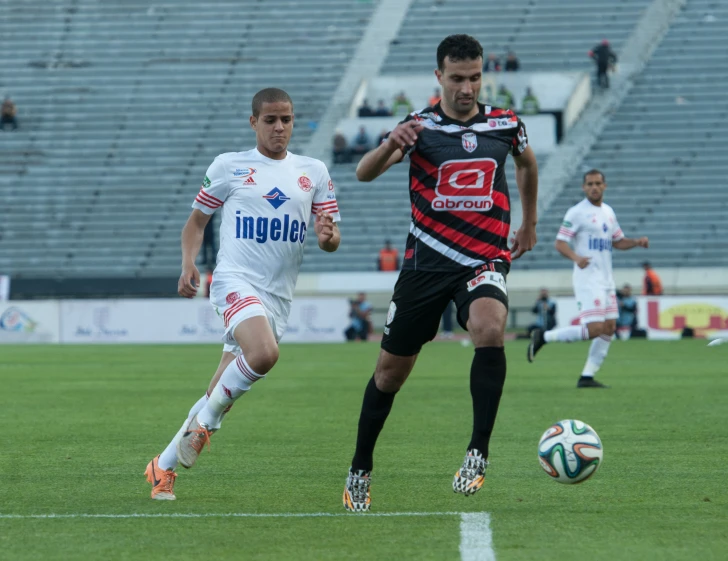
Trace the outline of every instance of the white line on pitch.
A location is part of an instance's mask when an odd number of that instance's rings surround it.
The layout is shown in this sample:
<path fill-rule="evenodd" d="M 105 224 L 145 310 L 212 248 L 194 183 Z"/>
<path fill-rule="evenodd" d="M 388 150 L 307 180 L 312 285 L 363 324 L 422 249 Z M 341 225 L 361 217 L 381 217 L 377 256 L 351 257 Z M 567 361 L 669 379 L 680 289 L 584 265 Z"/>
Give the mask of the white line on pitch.
<path fill-rule="evenodd" d="M 492 531 L 490 527 L 490 515 L 486 512 L 479 513 L 461 513 L 460 533 L 461 537 L 460 546 L 460 552 L 462 561 L 495 561 L 496 559 L 492 541 Z"/>
<path fill-rule="evenodd" d="M 441 516 L 460 516 L 465 513 L 457 512 L 393 512 L 357 514 L 343 513 L 332 513 L 321 512 L 317 513 L 142 513 L 120 514 L 87 514 L 83 513 L 69 514 L 0 514 L 0 519 L 52 519 L 97 518 L 121 519 L 126 518 L 251 518 L 288 518 L 343 517 L 418 517 Z"/>

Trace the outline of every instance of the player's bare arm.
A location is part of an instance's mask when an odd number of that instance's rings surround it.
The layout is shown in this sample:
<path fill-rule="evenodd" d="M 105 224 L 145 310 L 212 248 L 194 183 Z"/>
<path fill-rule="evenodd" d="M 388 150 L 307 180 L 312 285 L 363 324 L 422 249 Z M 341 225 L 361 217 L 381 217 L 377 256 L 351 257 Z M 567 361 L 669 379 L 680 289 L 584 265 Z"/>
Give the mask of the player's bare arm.
<path fill-rule="evenodd" d="M 619 241 L 613 242 L 612 246 L 617 249 L 622 250 L 628 250 L 636 247 L 649 248 L 649 241 L 647 236 L 635 239 L 633 238 L 623 238 Z"/>
<path fill-rule="evenodd" d="M 511 250 L 513 259 L 518 259 L 526 252 L 532 250 L 537 241 L 536 229 L 537 219 L 538 173 L 538 165 L 533 149 L 529 145 L 522 154 L 514 157 L 516 168 L 516 179 L 522 203 L 523 220 L 521 226 L 515 234 L 515 241 Z"/>
<path fill-rule="evenodd" d="M 557 240 L 555 244 L 556 250 L 563 256 L 577 264 L 580 269 L 584 269 L 589 265 L 590 261 L 590 257 L 584 257 L 579 255 L 572 249 L 568 243 L 562 240 Z"/>
<path fill-rule="evenodd" d="M 357 166 L 356 174 L 359 181 L 370 182 L 383 173 L 393 165 L 402 161 L 406 150 L 416 143 L 418 134 L 423 128 L 419 122 L 413 120 L 398 124 L 390 134 L 386 141 L 364 155 Z"/>
<path fill-rule="evenodd" d="M 340 242 L 340 232 L 335 222 L 333 222 L 333 217 L 327 212 L 323 211 L 319 211 L 316 216 L 314 227 L 315 232 L 317 236 L 320 249 L 327 252 L 333 252 L 338 249 Z"/>
<path fill-rule="evenodd" d="M 194 208 L 182 231 L 181 241 L 182 253 L 182 272 L 178 284 L 178 294 L 183 297 L 188 298 L 192 298 L 196 295 L 200 280 L 200 274 L 195 264 L 203 239 L 204 229 L 212 216 Z"/>

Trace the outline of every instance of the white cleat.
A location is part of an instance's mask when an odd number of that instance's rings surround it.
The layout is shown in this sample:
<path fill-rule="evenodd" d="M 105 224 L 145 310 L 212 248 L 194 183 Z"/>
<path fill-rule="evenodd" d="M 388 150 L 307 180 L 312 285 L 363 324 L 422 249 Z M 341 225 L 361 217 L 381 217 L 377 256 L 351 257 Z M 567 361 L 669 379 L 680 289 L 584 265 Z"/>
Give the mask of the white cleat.
<path fill-rule="evenodd" d="M 485 473 L 488 463 L 477 449 L 473 449 L 468 451 L 462 466 L 456 473 L 453 480 L 453 491 L 468 496 L 475 494 L 484 485 Z"/>
<path fill-rule="evenodd" d="M 350 468 L 343 495 L 343 502 L 346 510 L 353 512 L 366 512 L 370 510 L 370 505 L 371 501 L 370 497 L 371 471 L 359 470 L 353 472 Z"/>
<path fill-rule="evenodd" d="M 198 422 L 197 414 L 190 421 L 185 432 L 177 445 L 177 457 L 180 464 L 186 468 L 191 468 L 196 461 L 205 445 L 210 446 L 209 441 L 211 436 L 215 431 L 207 426 Z"/>

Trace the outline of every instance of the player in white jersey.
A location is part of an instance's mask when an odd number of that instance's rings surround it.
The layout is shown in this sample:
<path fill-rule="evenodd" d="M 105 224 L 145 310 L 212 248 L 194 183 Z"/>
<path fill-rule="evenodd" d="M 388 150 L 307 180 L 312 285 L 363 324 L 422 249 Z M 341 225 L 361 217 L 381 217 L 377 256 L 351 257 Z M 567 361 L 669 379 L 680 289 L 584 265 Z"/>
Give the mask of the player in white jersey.
<path fill-rule="evenodd" d="M 194 297 L 200 282 L 200 275 L 195 263 L 202 241 L 204 228 L 214 212 L 221 210 L 220 247 L 209 300 L 225 325 L 223 356 L 206 394 L 191 409 L 185 422 L 167 448 L 150 462 L 145 473 L 152 486 L 152 499 L 174 500 L 175 468 L 178 462 L 187 468 L 192 466 L 233 403 L 269 372 L 278 360 L 278 342 L 285 331 L 293 293 L 303 256 L 304 243 L 309 234 L 309 219 L 315 215 L 314 230 L 321 250 L 332 252 L 339 248 L 340 236 L 336 223 L 340 218 L 333 185 L 325 165 L 317 160 L 287 152 L 294 122 L 293 103 L 285 91 L 268 87 L 253 97 L 250 123 L 256 134 L 256 148 L 245 152 L 220 154 L 211 164 L 193 204 L 193 210 L 182 232 L 182 272 L 178 285 L 179 295 L 188 298 Z"/>
<path fill-rule="evenodd" d="M 607 186 L 603 172 L 593 169 L 584 174 L 583 188 L 587 198 L 568 210 L 557 235 L 556 248 L 563 256 L 574 262 L 573 285 L 580 313 L 579 317 L 581 325 L 557 328 L 545 332 L 541 329 L 534 329 L 527 353 L 529 363 L 544 344 L 552 342 L 568 342 L 593 339 L 587 360 L 577 387 L 603 388 L 608 387 L 593 378 L 605 359 L 616 328 L 618 313 L 615 284 L 612 272 L 612 248 L 627 250 L 638 246 L 646 249 L 649 244 L 647 236 L 635 239 L 625 237 L 611 207 L 603 202 L 603 193 Z M 569 246 L 570 241 L 574 243 L 574 250 Z"/>

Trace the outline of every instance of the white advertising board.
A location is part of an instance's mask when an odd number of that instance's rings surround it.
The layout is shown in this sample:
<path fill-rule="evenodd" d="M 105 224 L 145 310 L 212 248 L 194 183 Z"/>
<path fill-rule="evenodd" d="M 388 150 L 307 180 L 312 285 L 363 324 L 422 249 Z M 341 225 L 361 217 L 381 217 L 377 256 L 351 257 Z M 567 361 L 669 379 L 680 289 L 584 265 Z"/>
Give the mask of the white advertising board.
<path fill-rule="evenodd" d="M 696 337 L 728 337 L 728 297 L 712 296 L 669 296 L 653 297 L 637 296 L 638 326 L 646 330 L 649 339 L 674 339 L 679 338 L 684 328 L 689 327 L 693 329 Z M 579 312 L 575 298 L 555 298 L 557 306 L 557 325 L 561 327 L 577 324 Z"/>
<path fill-rule="evenodd" d="M 125 299 L 105 300 L 69 300 L 60 302 L 60 342 L 67 343 L 221 343 L 224 332 L 223 323 L 206 299 L 147 299 L 143 300 Z M 288 327 L 282 342 L 339 342 L 344 340 L 343 333 L 348 324 L 349 302 L 344 298 L 300 298 L 292 304 Z"/>
<path fill-rule="evenodd" d="M 345 342 L 344 332 L 350 323 L 349 314 L 350 308 L 348 300 L 344 298 L 298 298 L 293 301 L 286 331 L 282 339 L 282 343 L 291 342 Z"/>
<path fill-rule="evenodd" d="M 57 301 L 0 301 L 0 344 L 5 343 L 58 343 L 60 334 L 59 319 L 59 305 Z"/>

